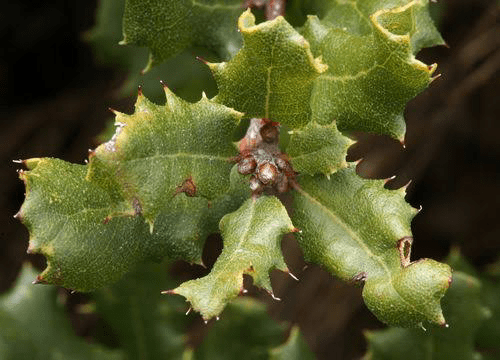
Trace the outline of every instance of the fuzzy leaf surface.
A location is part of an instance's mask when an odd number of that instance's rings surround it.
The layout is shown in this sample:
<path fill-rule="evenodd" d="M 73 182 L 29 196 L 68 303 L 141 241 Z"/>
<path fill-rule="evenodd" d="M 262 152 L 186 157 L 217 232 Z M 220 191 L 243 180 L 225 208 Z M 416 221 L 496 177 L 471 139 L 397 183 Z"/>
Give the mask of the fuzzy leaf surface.
<path fill-rule="evenodd" d="M 243 289 L 243 274 L 252 275 L 255 284 L 272 294 L 269 272 L 275 268 L 287 272 L 287 267 L 284 261 L 280 246 L 282 236 L 294 229 L 285 208 L 276 197 L 261 196 L 257 199 L 251 197 L 236 211 L 223 217 L 219 224 L 224 243 L 224 248 L 214 265 L 210 273 L 204 277 L 186 282 L 168 292 L 184 296 L 190 302 L 193 309 L 201 313 L 202 317 L 206 320 L 219 315 L 230 300 L 237 296 Z"/>
<path fill-rule="evenodd" d="M 453 275 L 453 282 L 443 301 L 443 309 L 450 328 L 432 326 L 426 331 L 419 329 L 407 329 L 393 328 L 367 333 L 366 337 L 368 341 L 368 352 L 364 359 L 383 360 L 394 360 L 403 359 L 407 360 L 428 359 L 459 360 L 474 360 L 482 357 L 475 350 L 475 338 L 479 327 L 489 315 L 489 311 L 481 304 L 481 285 L 478 279 L 466 274 L 456 271 Z"/>
<path fill-rule="evenodd" d="M 362 131 L 387 135 L 402 140 L 405 133 L 405 126 L 403 112 L 407 102 L 427 87 L 432 80 L 431 76 L 435 69 L 435 65 L 427 65 L 415 59 L 415 52 L 423 47 L 444 43 L 428 15 L 428 0 L 400 0 L 396 1 L 380 0 L 366 0 L 361 1 L 330 1 L 330 12 L 321 20 L 314 16 L 309 17 L 302 30 L 303 36 L 309 41 L 313 55 L 322 57 L 329 69 L 315 81 L 311 99 L 312 119 L 321 124 L 328 124 L 335 120 L 340 131 Z"/>
<path fill-rule="evenodd" d="M 218 220 L 225 214 L 236 209 L 248 195 L 247 185 L 234 168 L 231 177 L 232 181 L 231 190 L 214 201 L 210 208 L 207 199 L 178 194 L 162 210 L 157 219 L 153 235 L 142 216 L 116 216 L 109 219 L 109 214 L 119 208 L 125 208 L 129 205 L 123 200 L 119 203 L 111 185 L 107 188 L 86 180 L 89 166 L 72 164 L 56 159 L 30 159 L 26 163 L 29 170 L 20 174 L 26 185 L 26 198 L 19 213 L 30 234 L 29 251 L 42 254 L 47 258 L 48 266 L 39 277 L 40 281 L 82 291 L 89 291 L 114 282 L 140 262 L 150 259 L 159 260 L 166 256 L 200 264 L 204 241 L 207 235 L 217 230 Z"/>
<path fill-rule="evenodd" d="M 234 110 L 213 102 L 204 97 L 197 103 L 189 103 L 177 97 L 165 87 L 167 101 L 165 105 L 155 105 L 140 94 L 135 105 L 135 113 L 131 115 L 116 113 L 117 132 L 111 140 L 99 146 L 91 158 L 88 178 L 97 183 L 106 183 L 111 178 L 120 185 L 120 193 L 116 196 L 123 196 L 129 203 L 130 211 L 143 214 L 152 227 L 157 216 L 167 203 L 182 191 L 186 182 L 190 182 L 192 192 L 189 196 L 199 196 L 212 200 L 226 192 L 230 186 L 231 157 L 238 154 L 231 138 L 242 115 Z M 116 184 L 104 184 L 105 188 L 111 186 L 117 188 Z"/>
<path fill-rule="evenodd" d="M 217 359 L 240 359 L 244 360 L 265 359 L 314 359 L 313 355 L 303 340 L 297 327 L 293 328 L 288 340 L 283 344 L 285 325 L 278 323 L 269 317 L 263 304 L 251 298 L 239 298 L 228 305 L 222 316 L 220 321 L 216 322 L 201 344 L 194 352 L 192 356 L 192 360 Z M 286 354 L 291 357 L 279 357 Z"/>
<path fill-rule="evenodd" d="M 347 168 L 336 172 L 329 179 L 324 176 L 302 176 L 299 181 L 300 188 L 294 195 L 294 210 L 293 222 L 301 231 L 297 236 L 306 260 L 321 265 L 340 278 L 349 281 L 357 278 L 364 282 L 363 297 L 367 306 L 381 321 L 395 326 L 412 327 L 424 322 L 445 323 L 440 304 L 441 299 L 449 285 L 451 274 L 449 266 L 430 259 L 424 259 L 410 263 L 410 246 L 400 247 L 411 236 L 410 223 L 417 211 L 404 201 L 404 190 L 391 191 L 383 188 L 383 180 L 365 180 L 356 175 L 355 168 L 352 164 Z"/>
<path fill-rule="evenodd" d="M 121 351 L 107 349 L 102 346 L 94 344 L 89 344 L 75 334 L 67 317 L 63 306 L 57 303 L 57 289 L 53 287 L 36 286 L 31 283 L 37 274 L 29 265 L 25 265 L 17 279 L 14 288 L 0 296 L 0 359 L 31 360 L 73 359 L 78 360 L 98 360 L 103 359 L 120 360 L 125 358 Z"/>
<path fill-rule="evenodd" d="M 120 344 L 127 354 L 127 359 L 133 360 L 164 359 L 182 359 L 185 343 L 183 332 L 186 327 L 186 317 L 182 311 L 184 305 L 181 299 L 173 298 L 165 299 L 158 290 L 173 283 L 167 278 L 166 264 L 144 264 L 112 286 L 100 289 L 92 295 L 96 303 L 96 310 L 112 329 L 117 336 Z"/>
<path fill-rule="evenodd" d="M 311 53 L 308 42 L 289 24 L 282 17 L 278 17 L 274 20 L 255 25 L 255 18 L 249 10 L 240 16 L 238 23 L 239 28 L 244 40 L 244 46 L 230 61 L 216 64 L 209 64 L 219 88 L 219 92 L 215 100 L 253 117 L 265 118 L 285 124 L 291 128 L 301 127 L 310 121 L 310 109 L 309 100 L 314 79 L 326 70 L 326 66 L 318 59 L 314 59 Z"/>
<path fill-rule="evenodd" d="M 346 156 L 348 147 L 354 142 L 341 134 L 338 130 L 334 122 L 329 125 L 320 125 L 314 122 L 311 122 L 301 129 L 297 129 L 292 131 L 286 151 L 290 158 L 294 170 L 302 174 L 313 175 L 317 174 L 330 175 L 339 169 L 347 167 Z"/>
<path fill-rule="evenodd" d="M 123 20 L 123 32 L 124 38 L 121 44 L 132 44 L 138 46 L 147 46 L 150 50 L 150 59 L 145 71 L 187 48 L 197 46 L 205 47 L 219 54 L 220 58 L 227 59 L 237 51 L 241 43 L 241 39 L 235 26 L 237 17 L 244 10 L 240 0 L 127 0 Z"/>

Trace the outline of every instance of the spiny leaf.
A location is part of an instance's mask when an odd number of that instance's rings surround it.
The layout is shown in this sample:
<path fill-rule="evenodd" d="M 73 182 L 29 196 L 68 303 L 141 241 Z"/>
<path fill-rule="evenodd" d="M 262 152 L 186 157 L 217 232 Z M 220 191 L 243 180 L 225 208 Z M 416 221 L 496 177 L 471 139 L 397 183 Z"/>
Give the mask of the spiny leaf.
<path fill-rule="evenodd" d="M 449 327 L 441 327 L 433 326 L 425 332 L 421 329 L 404 329 L 394 328 L 373 332 L 367 332 L 366 337 L 369 344 L 368 352 L 364 359 L 396 360 L 400 359 L 409 360 L 432 359 L 455 360 L 470 360 L 479 359 L 480 355 L 475 350 L 474 344 L 477 330 L 490 313 L 481 303 L 480 297 L 481 287 L 478 279 L 460 272 L 454 272 L 452 284 L 443 300 L 443 310 L 448 321 Z"/>
<path fill-rule="evenodd" d="M 79 360 L 109 359 L 116 360 L 125 358 L 120 350 L 110 350 L 95 344 L 87 344 L 83 339 L 76 336 L 62 306 L 56 302 L 57 289 L 53 287 L 33 286 L 32 281 L 37 273 L 28 265 L 24 265 L 13 289 L 0 297 L 0 358 L 5 359 L 28 360 L 74 359 Z"/>
<path fill-rule="evenodd" d="M 162 208 L 156 222 L 155 232 L 151 234 L 143 216 L 119 216 L 108 218 L 115 209 L 129 206 L 124 201 L 120 204 L 116 193 L 112 193 L 112 183 L 106 188 L 85 180 L 89 166 L 72 164 L 56 159 L 27 159 L 26 164 L 29 170 L 19 172 L 26 185 L 26 199 L 19 213 L 20 218 L 30 231 L 30 252 L 41 253 L 47 258 L 48 267 L 37 279 L 41 282 L 55 284 L 82 291 L 92 290 L 115 281 L 139 262 L 149 259 L 159 260 L 166 256 L 183 259 L 187 261 L 200 263 L 204 240 L 209 233 L 217 230 L 215 225 L 224 214 L 237 208 L 244 200 L 249 192 L 235 168 L 232 173 L 232 184 L 230 192 L 215 200 L 212 208 L 206 199 L 188 197 L 184 194 L 178 194 Z"/>
<path fill-rule="evenodd" d="M 300 173 L 310 175 L 320 174 L 329 175 L 342 168 L 347 166 L 346 158 L 347 148 L 354 142 L 342 135 L 337 129 L 335 122 L 329 125 L 322 125 L 312 122 L 301 129 L 291 131 L 290 140 L 286 150 L 293 166 L 294 170 Z"/>
<path fill-rule="evenodd" d="M 123 28 L 124 38 L 121 44 L 131 44 L 139 46 L 146 46 L 151 50 L 149 62 L 145 71 L 158 64 L 188 47 L 201 46 L 216 52 L 223 59 L 229 58 L 238 50 L 241 41 L 235 26 L 236 19 L 243 9 L 240 0 L 127 0 L 123 22 Z"/>
<path fill-rule="evenodd" d="M 193 309 L 201 313 L 202 317 L 207 320 L 220 314 L 228 302 L 239 294 L 243 289 L 243 274 L 247 274 L 253 277 L 255 285 L 263 288 L 272 294 L 272 290 L 269 273 L 274 268 L 284 271 L 288 271 L 281 252 L 280 242 L 283 234 L 293 231 L 293 226 L 284 207 L 278 199 L 274 197 L 262 196 L 258 199 L 250 198 L 236 211 L 223 217 L 220 223 L 220 228 L 224 241 L 224 248 L 211 271 L 207 276 L 185 282 L 175 289 L 167 292 L 182 295 L 190 302 Z"/>
<path fill-rule="evenodd" d="M 292 128 L 301 127 L 310 121 L 310 112 L 309 99 L 312 87 L 312 83 L 326 68 L 319 59 L 314 59 L 310 51 L 308 42 L 288 24 L 282 17 L 278 17 L 274 20 L 255 25 L 255 18 L 249 10 L 240 16 L 238 23 L 244 40 L 244 47 L 228 63 L 208 64 L 213 72 L 219 88 L 219 94 L 215 97 L 216 101 L 246 113 L 250 116 L 269 119 L 287 125 Z"/>
<path fill-rule="evenodd" d="M 383 180 L 365 180 L 356 175 L 355 167 L 351 165 L 348 169 L 339 170 L 328 179 L 323 176 L 310 177 L 304 176 L 300 178 L 298 191 L 294 195 L 294 223 L 301 231 L 297 236 L 306 260 L 321 265 L 342 279 L 364 281 L 363 297 L 368 308 L 382 321 L 392 325 L 409 327 L 416 326 L 424 321 L 445 324 L 440 305 L 440 300 L 448 287 L 452 275 L 448 266 L 429 259 L 410 262 L 411 231 L 410 222 L 416 211 L 404 201 L 404 190 L 391 191 L 383 188 Z"/>
<path fill-rule="evenodd" d="M 116 135 L 108 142 L 99 146 L 91 157 L 88 179 L 97 183 L 109 182 L 110 178 L 121 185 L 121 195 L 129 201 L 129 212 L 143 214 L 153 229 L 153 223 L 162 208 L 181 192 L 185 192 L 188 196 L 201 196 L 211 200 L 227 191 L 229 186 L 229 175 L 232 165 L 228 160 L 237 153 L 232 140 L 232 135 L 242 115 L 234 110 L 213 102 L 204 97 L 198 102 L 193 104 L 181 100 L 165 87 L 167 101 L 164 106 L 155 105 L 139 94 L 135 107 L 135 113 L 131 115 L 117 113 L 116 120 L 118 127 Z M 103 186 L 116 188 L 115 184 Z"/>
<path fill-rule="evenodd" d="M 201 344 L 192 354 L 192 359 L 239 359 L 243 360 L 268 359 L 310 359 L 314 357 L 301 337 L 297 327 L 292 328 L 291 333 L 286 343 L 280 346 L 283 340 L 284 324 L 280 324 L 270 318 L 264 305 L 251 298 L 238 298 L 227 306 L 220 321 L 216 322 Z"/>
<path fill-rule="evenodd" d="M 335 119 L 340 131 L 363 131 L 388 135 L 401 140 L 404 138 L 405 128 L 403 113 L 406 103 L 429 85 L 436 65 L 427 65 L 415 59 L 414 52 L 422 47 L 441 43 L 442 40 L 434 27 L 428 27 L 431 22 L 427 10 L 428 0 L 404 1 L 367 1 L 333 2 L 331 12 L 321 21 L 315 16 L 310 16 L 301 33 L 310 43 L 314 56 L 322 56 L 324 61 L 328 66 L 328 70 L 315 81 L 311 99 L 312 119 L 321 124 L 328 124 Z"/>
<path fill-rule="evenodd" d="M 110 287 L 100 289 L 93 294 L 96 304 L 96 309 L 99 314 L 113 330 L 116 335 L 121 346 L 126 352 L 129 359 L 145 360 L 150 359 L 181 359 L 185 344 L 183 333 L 186 317 L 183 312 L 177 311 L 179 306 L 183 306 L 181 299 L 173 298 L 165 299 L 158 290 L 171 284 L 166 275 L 166 264 L 146 264 L 140 266 L 137 270 L 129 274 L 117 283 Z"/>

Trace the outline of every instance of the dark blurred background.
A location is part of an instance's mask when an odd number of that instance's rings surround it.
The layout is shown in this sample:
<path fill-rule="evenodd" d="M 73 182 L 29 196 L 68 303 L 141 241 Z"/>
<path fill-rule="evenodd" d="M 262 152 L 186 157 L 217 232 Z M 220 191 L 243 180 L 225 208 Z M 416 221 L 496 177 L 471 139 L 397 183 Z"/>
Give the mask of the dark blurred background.
<path fill-rule="evenodd" d="M 434 10 L 439 28 L 448 46 L 422 50 L 418 58 L 427 63 L 439 63 L 437 73 L 443 74 L 425 92 L 409 103 L 406 110 L 407 132 L 404 149 L 398 142 L 382 137 L 358 134 L 358 142 L 350 151 L 350 160 L 364 158 L 357 171 L 365 177 L 384 178 L 398 176 L 386 186 L 399 187 L 410 181 L 407 199 L 413 206 L 423 208 L 413 222 L 414 239 L 413 258 L 428 257 L 444 259 L 451 246 L 459 246 L 467 258 L 480 269 L 498 258 L 500 251 L 500 150 L 499 142 L 500 86 L 500 8 L 497 0 L 441 0 Z M 96 145 L 96 136 L 103 130 L 110 115 L 108 107 L 130 112 L 134 98 L 121 99 L 118 94 L 124 73 L 96 65 L 90 47 L 81 40 L 82 33 L 93 26 L 97 1 L 54 1 L 38 2 L 23 0 L 3 3 L 0 18 L 0 117 L 1 121 L 0 142 L 0 292 L 7 290 L 16 277 L 23 261 L 27 259 L 39 266 L 44 267 L 44 258 L 26 255 L 28 232 L 14 217 L 23 200 L 24 186 L 15 173 L 18 166 L 11 160 L 47 156 L 58 157 L 72 162 L 83 163 L 88 149 Z M 294 238 L 286 238 L 283 244 L 286 260 L 301 282 L 296 282 L 281 273 L 273 273 L 275 292 L 283 301 L 273 302 L 256 290 L 252 292 L 269 303 L 272 316 L 299 323 L 309 344 L 321 359 L 353 359 L 363 354 L 365 347 L 361 329 L 382 327 L 364 306 L 360 294 L 362 289 L 338 281 L 316 266 L 305 267 Z M 201 270 L 178 263 L 171 271 L 182 279 L 197 276 Z M 207 243 L 213 248 L 206 251 L 207 265 L 212 263 L 221 247 L 220 239 L 212 236 Z M 78 333 L 85 335 L 91 325 L 79 322 L 74 325 Z M 193 343 L 201 330 L 196 324 L 192 329 Z M 84 295 L 74 301 L 85 301 Z"/>

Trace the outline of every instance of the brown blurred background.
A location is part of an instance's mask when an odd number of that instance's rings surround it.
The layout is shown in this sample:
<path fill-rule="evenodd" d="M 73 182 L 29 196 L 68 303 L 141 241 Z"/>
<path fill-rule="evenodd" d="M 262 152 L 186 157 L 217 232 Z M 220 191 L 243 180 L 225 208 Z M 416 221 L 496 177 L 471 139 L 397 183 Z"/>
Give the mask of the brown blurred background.
<path fill-rule="evenodd" d="M 423 50 L 417 57 L 427 63 L 438 63 L 438 73 L 443 74 L 424 93 L 409 103 L 406 112 L 407 127 L 406 148 L 391 139 L 358 134 L 359 143 L 350 150 L 350 160 L 365 158 L 357 169 L 362 176 L 382 178 L 398 175 L 388 186 L 399 187 L 412 180 L 406 199 L 414 206 L 423 208 L 413 223 L 414 238 L 413 257 L 444 258 L 453 244 L 459 246 L 470 261 L 480 268 L 497 259 L 500 252 L 500 140 L 500 82 L 500 2 L 491 0 L 441 0 L 437 7 L 438 26 L 449 46 Z M 23 261 L 27 259 L 42 267 L 44 259 L 26 255 L 28 236 L 26 229 L 13 218 L 23 200 L 24 188 L 16 173 L 17 166 L 12 160 L 32 157 L 51 156 L 82 164 L 89 148 L 95 146 L 95 137 L 103 129 L 111 107 L 126 111 L 132 109 L 133 98 L 118 100 L 116 94 L 124 74 L 95 65 L 90 47 L 80 40 L 82 33 L 93 26 L 96 1 L 61 1 L 36 2 L 22 1 L 4 3 L 0 17 L 0 117 L 1 121 L 0 144 L 0 292 L 5 291 L 15 279 Z M 299 323 L 309 344 L 321 359 L 354 359 L 363 354 L 365 347 L 361 329 L 382 327 L 365 307 L 360 296 L 361 289 L 338 281 L 315 265 L 306 268 L 294 239 L 286 238 L 283 245 L 286 258 L 293 272 L 301 279 L 298 283 L 282 273 L 273 273 L 275 293 L 284 300 L 276 303 L 254 289 L 252 293 L 270 303 L 271 316 Z M 194 277 L 201 270 L 178 263 L 171 271 L 182 279 Z M 212 236 L 207 243 L 213 248 L 206 250 L 207 264 L 212 263 L 221 247 L 220 239 Z M 84 335 L 92 332 L 93 322 L 74 321 L 76 330 Z M 201 327 L 195 324 L 192 329 L 194 343 Z M 85 301 L 85 296 L 75 295 L 74 302 Z"/>

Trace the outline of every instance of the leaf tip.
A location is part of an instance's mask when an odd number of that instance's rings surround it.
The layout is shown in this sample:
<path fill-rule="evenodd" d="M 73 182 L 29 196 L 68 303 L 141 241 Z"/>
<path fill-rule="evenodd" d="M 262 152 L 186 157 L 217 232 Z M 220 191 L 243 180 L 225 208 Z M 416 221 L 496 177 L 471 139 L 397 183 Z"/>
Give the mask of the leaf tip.
<path fill-rule="evenodd" d="M 37 275 L 37 276 L 32 282 L 33 285 L 40 284 L 48 284 L 48 281 L 41 276 L 42 275 Z"/>

